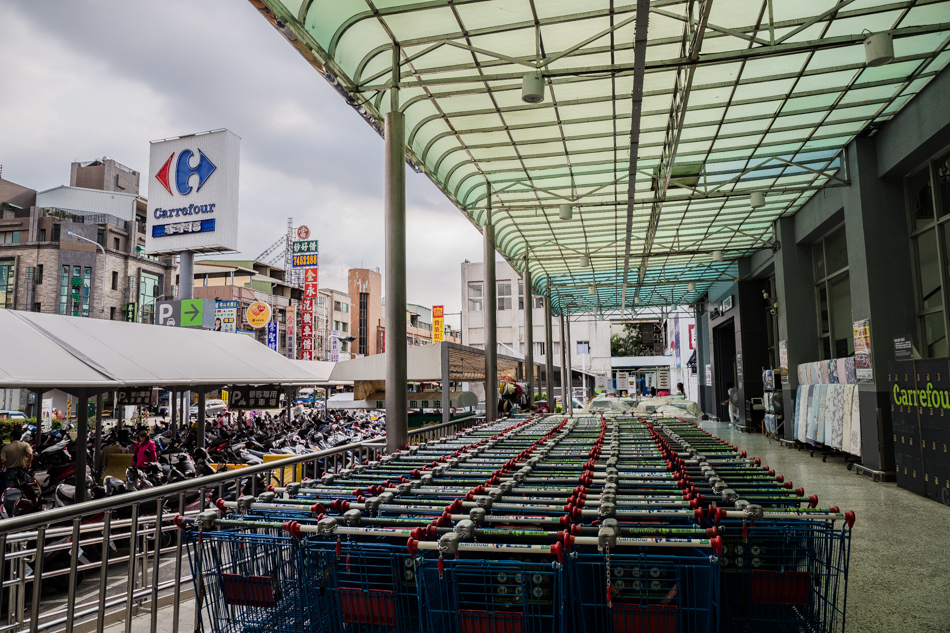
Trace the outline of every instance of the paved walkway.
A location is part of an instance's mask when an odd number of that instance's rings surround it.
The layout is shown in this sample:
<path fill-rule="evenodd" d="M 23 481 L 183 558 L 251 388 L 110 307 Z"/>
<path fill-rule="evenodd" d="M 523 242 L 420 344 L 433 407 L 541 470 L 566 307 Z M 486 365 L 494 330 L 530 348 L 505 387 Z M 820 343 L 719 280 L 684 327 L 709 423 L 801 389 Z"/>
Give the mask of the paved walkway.
<path fill-rule="evenodd" d="M 818 454 L 811 458 L 808 452 L 787 448 L 762 436 L 729 430 L 724 422 L 704 422 L 703 428 L 746 451 L 805 489 L 806 495 L 818 494 L 820 508 L 836 504 L 843 510 L 854 510 L 857 516 L 852 538 L 846 629 L 850 633 L 927 633 L 950 632 L 950 508 L 897 487 L 895 483 L 877 483 L 846 468 L 841 457 L 831 458 L 824 464 Z"/>

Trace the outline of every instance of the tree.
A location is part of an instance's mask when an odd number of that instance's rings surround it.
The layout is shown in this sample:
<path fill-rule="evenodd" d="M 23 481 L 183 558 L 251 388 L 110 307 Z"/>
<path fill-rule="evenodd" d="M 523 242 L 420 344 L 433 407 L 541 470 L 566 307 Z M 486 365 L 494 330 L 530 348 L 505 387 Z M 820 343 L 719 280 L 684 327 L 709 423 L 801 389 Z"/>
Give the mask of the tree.
<path fill-rule="evenodd" d="M 611 337 L 611 355 L 617 357 L 645 355 L 645 351 L 642 344 L 642 338 L 639 325 L 629 323 L 624 325 L 624 329 L 623 334 L 616 334 Z"/>

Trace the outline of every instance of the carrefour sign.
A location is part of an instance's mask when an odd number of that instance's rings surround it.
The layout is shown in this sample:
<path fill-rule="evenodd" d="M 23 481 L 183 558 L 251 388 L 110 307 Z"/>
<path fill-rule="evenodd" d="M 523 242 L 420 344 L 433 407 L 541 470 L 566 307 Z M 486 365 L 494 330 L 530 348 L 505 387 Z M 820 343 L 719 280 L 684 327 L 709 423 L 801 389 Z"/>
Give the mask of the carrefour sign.
<path fill-rule="evenodd" d="M 146 253 L 153 255 L 178 253 L 185 251 L 207 252 L 237 250 L 237 236 L 239 167 L 240 139 L 228 129 L 151 142 L 148 184 L 148 216 L 146 232 Z"/>

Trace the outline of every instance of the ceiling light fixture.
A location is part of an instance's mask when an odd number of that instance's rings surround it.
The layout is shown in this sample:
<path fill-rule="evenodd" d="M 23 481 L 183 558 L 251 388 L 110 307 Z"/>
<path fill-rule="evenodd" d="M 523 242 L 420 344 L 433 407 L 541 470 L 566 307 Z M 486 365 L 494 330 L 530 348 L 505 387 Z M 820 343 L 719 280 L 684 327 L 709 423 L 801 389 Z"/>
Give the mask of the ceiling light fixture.
<path fill-rule="evenodd" d="M 592 296 L 597 294 L 596 286 L 592 285 L 591 284 L 588 288 L 588 295 Z"/>
<path fill-rule="evenodd" d="M 757 209 L 765 206 L 765 194 L 759 191 L 755 191 L 750 194 L 750 205 L 753 209 Z"/>
<path fill-rule="evenodd" d="M 886 32 L 871 34 L 865 39 L 864 43 L 866 59 L 866 66 L 871 67 L 876 67 L 888 64 L 894 60 L 894 54 L 893 39 L 890 33 Z"/>
<path fill-rule="evenodd" d="M 562 220 L 571 220 L 573 216 L 573 207 L 569 204 L 560 204 L 559 207 L 559 218 Z"/>
<path fill-rule="evenodd" d="M 522 99 L 524 102 L 534 104 L 544 101 L 544 81 L 542 76 L 538 71 L 524 75 L 522 85 Z"/>
<path fill-rule="evenodd" d="M 715 262 L 722 262 L 723 260 L 723 254 L 721 250 L 716 250 L 712 251 L 712 261 Z"/>
<path fill-rule="evenodd" d="M 691 292 L 695 292 L 696 288 L 696 286 L 695 282 L 689 282 L 688 285 L 688 291 Z"/>
<path fill-rule="evenodd" d="M 585 268 L 590 266 L 590 260 L 589 256 L 585 254 L 580 257 L 580 267 Z"/>

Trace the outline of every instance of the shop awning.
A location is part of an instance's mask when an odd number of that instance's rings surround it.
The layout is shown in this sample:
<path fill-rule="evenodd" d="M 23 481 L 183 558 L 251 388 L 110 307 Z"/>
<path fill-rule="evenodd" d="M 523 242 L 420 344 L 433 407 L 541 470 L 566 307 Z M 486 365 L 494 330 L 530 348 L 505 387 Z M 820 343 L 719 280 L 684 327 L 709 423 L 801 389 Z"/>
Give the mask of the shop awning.
<path fill-rule="evenodd" d="M 218 332 L 7 310 L 0 310 L 0 388 L 80 389 L 85 388 L 113 389 L 128 386 L 176 387 L 259 384 L 302 385 L 313 384 L 317 375 L 310 368 L 303 368 L 249 337 Z"/>

